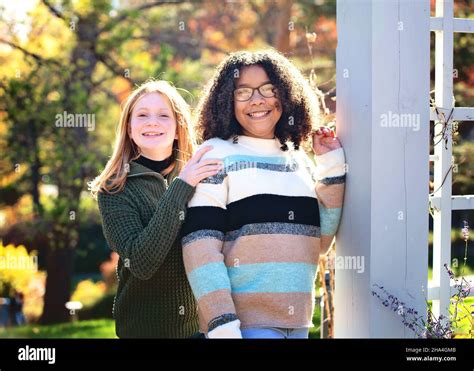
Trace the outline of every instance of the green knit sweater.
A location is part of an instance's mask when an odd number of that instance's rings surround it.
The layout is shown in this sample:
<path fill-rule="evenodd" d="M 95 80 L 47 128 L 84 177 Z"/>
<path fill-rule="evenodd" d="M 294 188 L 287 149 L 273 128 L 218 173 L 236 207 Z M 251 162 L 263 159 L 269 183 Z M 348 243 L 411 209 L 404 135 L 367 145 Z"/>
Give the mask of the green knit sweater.
<path fill-rule="evenodd" d="M 186 277 L 179 235 L 186 211 L 186 205 L 194 193 L 194 187 L 176 177 L 169 186 L 163 176 L 138 163 L 132 162 L 123 192 L 112 195 L 100 192 L 98 196 L 98 202 L 102 220 L 104 235 L 111 249 L 117 252 L 120 258 L 117 267 L 118 287 L 114 303 L 113 313 L 116 321 L 116 333 L 119 338 L 132 337 L 179 338 L 189 337 L 198 331 L 197 305 Z"/>

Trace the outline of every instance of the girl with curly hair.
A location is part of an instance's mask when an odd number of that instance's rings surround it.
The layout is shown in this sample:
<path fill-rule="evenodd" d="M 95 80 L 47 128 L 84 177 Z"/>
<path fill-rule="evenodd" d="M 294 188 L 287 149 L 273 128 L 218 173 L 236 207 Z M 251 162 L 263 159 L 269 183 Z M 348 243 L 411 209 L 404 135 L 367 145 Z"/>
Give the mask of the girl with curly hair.
<path fill-rule="evenodd" d="M 193 197 L 188 204 L 188 215 L 182 230 L 183 257 L 187 275 L 193 292 L 197 300 L 201 331 L 209 338 L 307 338 L 311 326 L 314 306 L 314 284 L 319 256 L 327 251 L 338 228 L 343 200 L 345 178 L 344 153 L 339 141 L 331 130 L 324 128 L 315 129 L 318 123 L 317 100 L 307 82 L 297 68 L 281 54 L 271 51 L 233 53 L 221 63 L 201 98 L 197 111 L 197 125 L 204 145 L 213 145 L 212 156 L 223 161 L 224 169 L 199 183 Z M 317 168 L 303 149 L 309 147 L 311 135 Z"/>

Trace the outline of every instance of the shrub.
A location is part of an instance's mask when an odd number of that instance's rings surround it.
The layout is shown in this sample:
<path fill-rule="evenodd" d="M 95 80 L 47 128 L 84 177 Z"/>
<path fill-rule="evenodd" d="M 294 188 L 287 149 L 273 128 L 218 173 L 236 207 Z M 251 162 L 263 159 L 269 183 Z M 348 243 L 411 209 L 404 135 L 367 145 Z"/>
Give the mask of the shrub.
<path fill-rule="evenodd" d="M 29 254 L 23 245 L 17 246 L 11 245 L 4 246 L 2 241 L 0 239 L 0 297 L 12 297 L 15 291 L 26 293 L 30 281 L 38 269 L 36 252 L 34 251 Z"/>
<path fill-rule="evenodd" d="M 89 279 L 79 282 L 76 289 L 71 297 L 71 301 L 77 301 L 82 303 L 83 307 L 90 307 L 100 300 L 105 293 L 105 285 L 103 281 L 100 281 L 96 283 Z"/>
<path fill-rule="evenodd" d="M 109 291 L 101 298 L 94 304 L 92 306 L 83 308 L 78 314 L 78 318 L 81 320 L 97 319 L 108 318 L 114 318 L 112 313 L 114 302 L 115 292 Z"/>

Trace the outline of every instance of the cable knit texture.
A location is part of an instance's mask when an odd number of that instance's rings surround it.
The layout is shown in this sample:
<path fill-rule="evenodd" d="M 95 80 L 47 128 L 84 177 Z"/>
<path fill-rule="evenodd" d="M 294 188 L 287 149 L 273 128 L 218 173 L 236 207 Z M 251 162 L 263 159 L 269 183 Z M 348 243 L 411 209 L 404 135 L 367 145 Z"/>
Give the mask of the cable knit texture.
<path fill-rule="evenodd" d="M 198 330 L 197 306 L 185 274 L 179 234 L 186 214 L 186 205 L 194 193 L 194 187 L 176 177 L 169 186 L 163 176 L 140 164 L 131 161 L 129 174 L 123 191 L 114 195 L 99 193 L 98 202 L 101 215 L 104 235 L 111 249 L 119 254 L 117 273 L 119 282 L 114 304 L 113 312 L 116 323 L 116 333 L 120 338 L 133 337 L 184 338 L 195 334 Z"/>

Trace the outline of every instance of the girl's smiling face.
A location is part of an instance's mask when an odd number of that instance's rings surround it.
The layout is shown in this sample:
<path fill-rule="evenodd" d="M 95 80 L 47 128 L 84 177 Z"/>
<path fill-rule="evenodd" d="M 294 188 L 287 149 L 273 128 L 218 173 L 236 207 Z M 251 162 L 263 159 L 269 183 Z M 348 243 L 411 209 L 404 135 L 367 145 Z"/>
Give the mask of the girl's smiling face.
<path fill-rule="evenodd" d="M 236 99 L 237 92 L 234 96 L 234 111 L 236 119 L 242 127 L 243 134 L 248 136 L 267 139 L 273 139 L 276 125 L 281 117 L 282 113 L 281 103 L 275 91 L 274 97 L 266 97 L 262 96 L 259 90 L 254 90 L 252 95 L 248 101 L 240 101 Z M 262 90 L 269 92 L 267 84 L 272 84 L 265 70 L 260 65 L 253 65 L 244 67 L 240 71 L 240 76 L 235 82 L 235 89 L 244 88 L 250 88 L 255 89 L 263 86 Z"/>
<path fill-rule="evenodd" d="M 139 148 L 144 156 L 153 160 L 164 160 L 172 154 L 173 141 L 177 138 L 177 126 L 175 114 L 169 101 L 166 97 L 158 93 L 147 93 L 140 98 L 136 103 L 131 113 L 130 126 L 130 134 L 132 139 Z"/>

